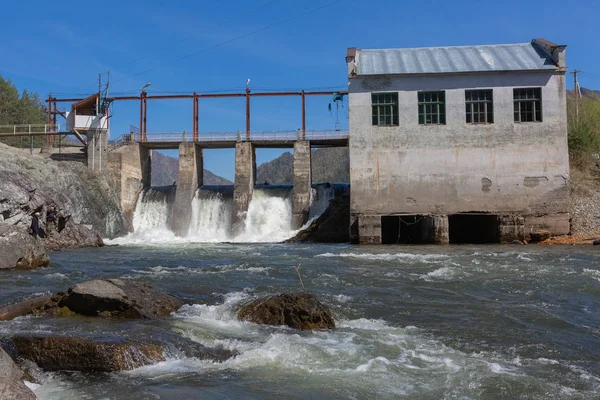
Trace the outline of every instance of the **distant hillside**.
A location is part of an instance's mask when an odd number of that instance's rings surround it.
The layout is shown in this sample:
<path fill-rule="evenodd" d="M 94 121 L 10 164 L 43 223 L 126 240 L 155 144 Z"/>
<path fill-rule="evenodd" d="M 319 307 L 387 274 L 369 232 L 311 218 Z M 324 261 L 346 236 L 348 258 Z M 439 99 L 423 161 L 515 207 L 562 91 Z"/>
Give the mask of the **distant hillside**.
<path fill-rule="evenodd" d="M 154 151 L 152 157 L 152 186 L 164 186 L 171 185 L 177 181 L 178 171 L 178 159 L 164 155 L 158 152 Z M 215 174 L 208 170 L 204 169 L 204 185 L 232 185 L 232 182 Z"/>
<path fill-rule="evenodd" d="M 313 151 L 311 156 L 312 170 L 312 179 L 313 183 L 322 183 L 326 182 L 339 183 L 349 183 L 349 157 L 347 148 L 324 148 Z M 293 178 L 293 156 L 290 152 L 286 152 L 279 157 L 269 162 L 262 164 L 257 167 L 257 176 L 256 183 L 262 183 L 267 182 L 271 184 L 292 184 Z"/>

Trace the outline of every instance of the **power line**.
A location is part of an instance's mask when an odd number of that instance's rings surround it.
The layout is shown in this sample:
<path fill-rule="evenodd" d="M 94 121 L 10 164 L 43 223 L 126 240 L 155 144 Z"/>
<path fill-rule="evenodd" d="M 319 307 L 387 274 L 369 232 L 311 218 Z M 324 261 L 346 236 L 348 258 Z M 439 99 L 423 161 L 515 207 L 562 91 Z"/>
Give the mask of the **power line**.
<path fill-rule="evenodd" d="M 343 0 L 335 0 L 322 6 L 318 7 L 277 22 L 236 37 L 222 42 L 218 44 L 200 50 L 180 57 L 168 63 L 159 65 L 139 72 L 113 82 L 115 84 L 140 75 L 156 69 L 164 67 L 201 53 L 207 51 L 229 44 L 233 42 L 256 34 L 280 25 L 297 19 L 329 7 Z"/>
<path fill-rule="evenodd" d="M 255 12 L 264 8 L 280 0 L 270 0 L 260 6 L 256 8 L 250 9 L 243 13 L 237 15 L 233 17 L 221 22 L 215 26 L 205 29 L 195 34 L 186 37 L 176 42 L 177 45 L 181 43 L 197 37 L 202 34 L 218 28 L 228 24 L 229 23 L 242 16 L 246 16 L 251 15 Z M 129 65 L 146 58 L 151 54 L 163 51 L 173 47 L 172 42 L 168 45 L 148 53 L 133 60 L 128 63 Z"/>

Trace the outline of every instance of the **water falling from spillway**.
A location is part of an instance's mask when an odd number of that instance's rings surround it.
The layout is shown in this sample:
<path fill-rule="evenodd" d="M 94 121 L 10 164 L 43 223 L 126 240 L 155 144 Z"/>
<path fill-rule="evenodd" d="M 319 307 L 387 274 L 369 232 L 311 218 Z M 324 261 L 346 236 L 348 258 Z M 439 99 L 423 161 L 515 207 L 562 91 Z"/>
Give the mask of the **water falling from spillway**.
<path fill-rule="evenodd" d="M 176 187 L 152 188 L 140 194 L 133 220 L 134 232 L 125 238 L 117 239 L 108 243 L 123 244 L 141 244 L 179 242 L 281 242 L 293 236 L 299 231 L 292 229 L 292 196 L 293 188 L 289 186 L 268 186 L 255 188 L 247 211 L 242 214 L 243 228 L 235 237 L 232 232 L 233 186 L 224 187 L 203 187 L 198 190 L 191 202 L 191 219 L 187 238 L 177 238 L 170 229 L 172 213 L 178 211 L 173 209 Z M 335 195 L 334 187 L 328 184 L 317 185 L 312 189 L 309 219 L 313 220 L 323 213 Z"/>
<path fill-rule="evenodd" d="M 273 187 L 267 188 L 255 189 L 250 203 L 244 219 L 244 231 L 233 239 L 236 241 L 243 242 L 277 242 L 285 240 L 294 235 L 295 231 L 291 227 L 292 212 L 291 197 L 292 190 L 291 187 Z"/>
<path fill-rule="evenodd" d="M 174 237 L 173 233 L 170 229 L 170 223 L 175 193 L 175 187 L 158 187 L 149 189 L 140 193 L 133 217 L 133 225 L 134 231 L 132 235 L 134 239 L 138 241 L 149 240 L 168 240 Z"/>
<path fill-rule="evenodd" d="M 231 240 L 232 199 L 232 191 L 223 190 L 225 191 L 199 189 L 192 201 L 192 218 L 189 229 L 188 238 L 194 241 L 205 242 L 223 242 Z"/>

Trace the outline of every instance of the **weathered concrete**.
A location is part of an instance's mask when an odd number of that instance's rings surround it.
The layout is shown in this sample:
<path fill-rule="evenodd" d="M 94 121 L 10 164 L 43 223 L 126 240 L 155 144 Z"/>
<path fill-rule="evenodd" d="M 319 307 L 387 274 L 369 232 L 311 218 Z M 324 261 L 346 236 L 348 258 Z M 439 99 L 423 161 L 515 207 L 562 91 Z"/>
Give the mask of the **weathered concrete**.
<path fill-rule="evenodd" d="M 473 211 L 525 217 L 525 232 L 545 227 L 555 234 L 565 234 L 569 231 L 568 198 L 569 165 L 567 143 L 565 72 L 551 71 L 545 72 L 402 76 L 351 77 L 349 89 L 350 165 L 352 215 L 361 216 L 412 214 L 428 215 L 461 213 Z M 494 123 L 481 125 L 467 124 L 465 118 L 465 89 L 493 88 Z M 543 122 L 514 123 L 513 87 L 541 87 Z M 418 125 L 418 91 L 446 91 L 446 125 Z M 371 93 L 390 92 L 398 93 L 399 125 L 381 127 L 372 125 Z M 377 235 L 367 228 L 369 239 L 360 242 L 371 242 Z M 358 224 L 364 229 L 370 224 Z"/>
<path fill-rule="evenodd" d="M 255 150 L 251 142 L 236 142 L 235 163 L 235 175 L 233 201 L 232 224 L 232 230 L 233 234 L 237 234 L 243 230 L 244 220 L 244 213 L 247 212 L 249 204 L 252 198 L 254 188 L 256 172 L 256 159 Z"/>
<path fill-rule="evenodd" d="M 311 149 L 309 141 L 296 141 L 294 145 L 293 180 L 292 209 L 292 229 L 298 229 L 308 222 L 310 208 L 312 189 L 311 185 L 312 181 L 311 176 Z"/>
<path fill-rule="evenodd" d="M 358 243 L 363 244 L 382 244 L 381 220 L 381 216 L 377 215 L 359 215 L 358 218 Z"/>
<path fill-rule="evenodd" d="M 515 241 L 523 241 L 525 238 L 525 220 L 523 217 L 512 215 L 505 215 L 499 217 L 499 223 L 500 243 L 511 243 Z"/>
<path fill-rule="evenodd" d="M 131 144 L 112 151 L 108 154 L 108 168 L 114 175 L 120 200 L 121 208 L 128 221 L 131 230 L 133 217 L 140 191 L 151 184 L 151 151 L 139 144 Z"/>
<path fill-rule="evenodd" d="M 448 215 L 433 215 L 429 217 L 431 221 L 430 230 L 429 243 L 434 244 L 449 244 L 449 232 Z"/>
<path fill-rule="evenodd" d="M 171 221 L 171 229 L 177 235 L 183 237 L 187 236 L 190 224 L 192 212 L 191 202 L 199 186 L 201 186 L 203 177 L 203 150 L 194 144 L 189 142 L 179 144 L 179 168 L 175 201 L 173 208 L 174 212 Z"/>
<path fill-rule="evenodd" d="M 97 172 L 102 172 L 107 169 L 108 139 L 108 131 L 105 129 L 96 129 L 87 131 L 87 164 L 90 169 Z"/>

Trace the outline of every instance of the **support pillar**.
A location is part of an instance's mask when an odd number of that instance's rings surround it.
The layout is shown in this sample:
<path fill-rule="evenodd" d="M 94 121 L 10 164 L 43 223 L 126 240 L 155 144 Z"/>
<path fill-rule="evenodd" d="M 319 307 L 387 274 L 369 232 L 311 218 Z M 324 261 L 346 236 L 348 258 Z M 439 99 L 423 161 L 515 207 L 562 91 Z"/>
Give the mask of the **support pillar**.
<path fill-rule="evenodd" d="M 449 244 L 449 230 L 448 215 L 432 215 L 429 219 L 431 222 L 430 236 L 429 237 L 428 243 L 435 244 Z"/>
<path fill-rule="evenodd" d="M 249 204 L 252 199 L 256 173 L 256 163 L 255 150 L 251 142 L 236 142 L 235 167 L 235 176 L 233 200 L 232 231 L 234 235 L 238 234 L 243 231 L 244 225 L 244 214 L 247 212 Z"/>
<path fill-rule="evenodd" d="M 517 215 L 502 215 L 498 217 L 499 221 L 499 234 L 501 243 L 511 243 L 516 240 L 521 241 L 525 240 L 525 218 L 521 216 Z"/>
<path fill-rule="evenodd" d="M 359 244 L 382 244 L 381 216 L 377 215 L 358 215 L 358 240 Z"/>
<path fill-rule="evenodd" d="M 95 130 L 91 130 L 87 131 L 87 165 L 90 170 L 97 172 L 102 172 L 106 171 L 107 167 L 108 141 L 108 130 L 104 129 L 99 129 Z"/>
<path fill-rule="evenodd" d="M 202 181 L 203 177 L 203 150 L 199 148 L 193 143 L 188 142 L 184 142 L 179 145 L 179 168 L 175 200 L 173 208 L 174 212 L 171 221 L 171 229 L 177 236 L 184 237 L 188 235 L 192 213 L 192 201 L 196 192 Z"/>
<path fill-rule="evenodd" d="M 150 151 L 136 143 L 125 146 L 123 146 L 108 153 L 108 169 L 113 175 L 118 193 L 122 210 L 128 222 L 128 231 L 133 230 L 133 216 L 140 192 L 143 188 L 143 160 L 149 158 Z"/>
<path fill-rule="evenodd" d="M 144 146 L 139 146 L 140 159 L 141 171 L 141 181 L 143 189 L 151 187 L 152 179 L 152 150 Z"/>
<path fill-rule="evenodd" d="M 294 146 L 293 181 L 292 214 L 292 229 L 299 229 L 308 221 L 310 208 L 312 188 L 311 185 L 312 181 L 311 176 L 311 147 L 309 141 L 301 140 L 303 141 L 296 141 Z"/>

